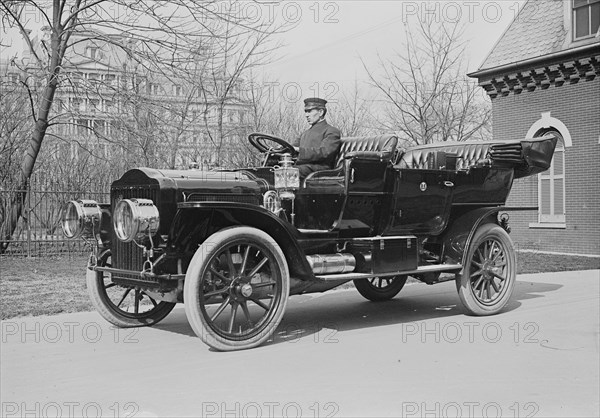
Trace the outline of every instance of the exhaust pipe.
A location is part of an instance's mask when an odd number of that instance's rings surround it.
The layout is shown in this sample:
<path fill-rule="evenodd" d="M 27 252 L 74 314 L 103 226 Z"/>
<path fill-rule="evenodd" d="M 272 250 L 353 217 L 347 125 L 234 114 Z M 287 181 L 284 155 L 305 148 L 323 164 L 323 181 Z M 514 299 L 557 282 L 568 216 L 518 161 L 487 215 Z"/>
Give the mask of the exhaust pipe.
<path fill-rule="evenodd" d="M 314 274 L 323 274 L 344 273 L 353 272 L 356 267 L 356 259 L 353 254 L 345 253 L 339 253 L 335 254 L 323 254 L 307 255 L 306 258 Z"/>

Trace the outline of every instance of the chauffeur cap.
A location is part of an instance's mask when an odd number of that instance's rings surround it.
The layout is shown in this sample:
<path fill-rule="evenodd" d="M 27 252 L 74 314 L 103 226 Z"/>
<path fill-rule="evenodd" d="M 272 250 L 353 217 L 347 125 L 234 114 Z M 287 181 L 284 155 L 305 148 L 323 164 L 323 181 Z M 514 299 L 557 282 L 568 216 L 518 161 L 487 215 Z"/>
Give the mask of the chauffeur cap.
<path fill-rule="evenodd" d="M 305 112 L 314 109 L 325 109 L 327 101 L 323 99 L 319 98 L 306 98 L 304 101 Z"/>

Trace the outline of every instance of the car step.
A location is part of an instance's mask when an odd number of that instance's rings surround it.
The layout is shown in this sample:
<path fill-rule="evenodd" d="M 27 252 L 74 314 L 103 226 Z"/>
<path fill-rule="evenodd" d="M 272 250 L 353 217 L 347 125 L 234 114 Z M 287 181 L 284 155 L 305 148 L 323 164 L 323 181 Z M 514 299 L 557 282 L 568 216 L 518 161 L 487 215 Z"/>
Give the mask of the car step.
<path fill-rule="evenodd" d="M 443 272 L 458 271 L 464 267 L 460 264 L 443 264 L 439 265 L 435 265 L 421 266 L 416 269 L 412 270 L 399 271 L 386 273 L 346 273 L 322 275 L 315 276 L 319 279 L 327 281 L 362 279 L 366 279 L 376 277 L 384 277 L 402 275 L 413 275 L 438 272 Z"/>

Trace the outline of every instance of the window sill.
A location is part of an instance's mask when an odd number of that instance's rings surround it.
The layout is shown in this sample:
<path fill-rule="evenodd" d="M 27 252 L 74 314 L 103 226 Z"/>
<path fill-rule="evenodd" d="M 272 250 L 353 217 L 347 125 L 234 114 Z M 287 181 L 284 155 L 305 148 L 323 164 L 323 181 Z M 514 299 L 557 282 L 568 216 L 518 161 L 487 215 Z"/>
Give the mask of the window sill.
<path fill-rule="evenodd" d="M 566 229 L 566 224 L 564 223 L 529 223 L 529 228 L 534 229 Z"/>

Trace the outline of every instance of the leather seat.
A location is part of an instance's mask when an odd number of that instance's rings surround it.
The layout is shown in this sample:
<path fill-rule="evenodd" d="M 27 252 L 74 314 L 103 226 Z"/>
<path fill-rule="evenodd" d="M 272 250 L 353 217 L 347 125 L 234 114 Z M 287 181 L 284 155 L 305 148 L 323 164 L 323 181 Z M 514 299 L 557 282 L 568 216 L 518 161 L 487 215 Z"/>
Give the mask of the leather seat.
<path fill-rule="evenodd" d="M 335 169 L 319 171 L 310 174 L 304 181 L 304 187 L 308 187 L 321 190 L 332 190 L 339 192 L 341 187 L 343 192 L 345 185 L 345 161 L 353 158 L 357 158 L 378 161 L 392 161 L 395 154 L 398 138 L 393 134 L 365 137 L 347 137 L 341 139 L 341 146 L 335 161 Z"/>
<path fill-rule="evenodd" d="M 430 144 L 407 149 L 401 156 L 398 165 L 401 168 L 407 168 L 426 169 L 430 167 L 430 163 L 436 152 L 444 152 L 448 154 L 452 154 L 456 156 L 456 169 L 465 169 L 476 165 L 480 162 L 488 158 L 490 149 L 493 144 L 492 142 L 476 141 L 466 141 L 464 142 L 450 142 Z"/>
<path fill-rule="evenodd" d="M 352 137 L 342 138 L 340 149 L 335 161 L 335 167 L 340 167 L 343 163 L 344 159 L 354 157 L 366 157 L 370 159 L 381 159 L 379 160 L 391 159 L 395 151 L 398 140 L 396 136 L 392 135 L 379 135 L 381 136 L 363 137 Z"/>

